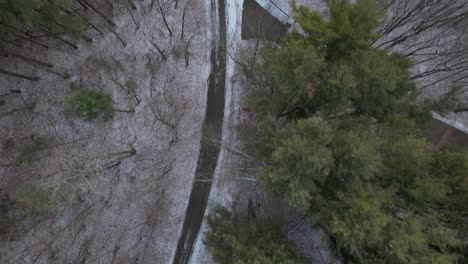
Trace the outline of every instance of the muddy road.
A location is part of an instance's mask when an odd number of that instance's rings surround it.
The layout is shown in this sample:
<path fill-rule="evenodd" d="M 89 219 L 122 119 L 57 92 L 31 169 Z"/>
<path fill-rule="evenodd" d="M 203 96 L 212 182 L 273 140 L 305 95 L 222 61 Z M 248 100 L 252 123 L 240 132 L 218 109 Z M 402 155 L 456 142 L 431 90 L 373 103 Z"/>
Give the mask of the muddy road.
<path fill-rule="evenodd" d="M 211 188 L 213 178 L 220 150 L 225 105 L 226 57 L 226 25 L 225 0 L 211 0 L 212 24 L 219 22 L 218 32 L 212 32 L 213 36 L 211 54 L 211 72 L 208 81 L 208 92 L 206 113 L 203 128 L 200 153 L 194 183 L 189 200 L 182 231 L 180 235 L 173 264 L 187 264 L 192 253 L 194 243 L 200 230 Z M 213 31 L 218 27 L 213 26 Z M 217 5 L 218 11 L 214 10 Z M 214 17 L 218 13 L 218 18 Z"/>

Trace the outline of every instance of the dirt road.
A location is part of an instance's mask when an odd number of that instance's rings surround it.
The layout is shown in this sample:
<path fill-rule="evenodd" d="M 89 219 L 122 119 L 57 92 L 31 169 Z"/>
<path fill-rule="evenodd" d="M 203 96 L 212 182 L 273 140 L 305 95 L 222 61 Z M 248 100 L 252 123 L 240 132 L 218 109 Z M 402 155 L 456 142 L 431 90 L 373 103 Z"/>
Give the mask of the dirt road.
<path fill-rule="evenodd" d="M 219 18 L 212 17 L 213 25 L 217 20 L 219 23 L 219 32 L 213 32 L 212 36 L 218 36 L 218 38 L 213 37 L 211 55 L 211 72 L 208 82 L 208 93 L 206 114 L 203 126 L 203 133 L 200 154 L 194 183 L 186 213 L 182 231 L 179 240 L 173 263 L 178 264 L 182 263 L 186 264 L 191 256 L 193 245 L 199 232 L 205 211 L 210 192 L 213 177 L 219 155 L 225 104 L 226 58 L 226 41 L 225 0 L 212 0 L 212 8 L 218 7 L 218 12 L 211 10 L 214 17 L 217 13 Z"/>

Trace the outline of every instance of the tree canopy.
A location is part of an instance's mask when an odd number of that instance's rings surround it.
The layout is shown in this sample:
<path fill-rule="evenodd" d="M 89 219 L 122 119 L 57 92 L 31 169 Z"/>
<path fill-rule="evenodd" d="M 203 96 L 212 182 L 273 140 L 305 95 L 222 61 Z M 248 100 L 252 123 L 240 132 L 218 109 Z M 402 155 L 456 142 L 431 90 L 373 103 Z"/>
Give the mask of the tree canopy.
<path fill-rule="evenodd" d="M 389 54 L 372 46 L 372 42 L 376 37 L 374 32 L 379 20 L 379 13 L 373 10 L 373 1 L 357 1 L 355 6 L 344 0 L 330 1 L 331 16 L 327 21 L 317 11 L 313 12 L 304 7 L 296 7 L 296 19 L 304 30 L 303 34 L 293 33 L 287 36 L 280 47 L 264 48 L 261 53 L 263 63 L 255 65 L 254 71 L 260 87 L 256 90 L 257 96 L 253 98 L 254 105 L 259 107 L 262 111 L 279 116 L 285 116 L 291 119 L 307 117 L 319 114 L 327 116 L 331 113 L 350 112 L 361 115 L 366 115 L 381 120 L 397 112 L 408 111 L 416 92 L 415 85 L 410 79 L 409 62 L 404 58 L 396 54 Z"/>
<path fill-rule="evenodd" d="M 267 165 L 261 168 L 261 177 L 265 182 L 269 190 L 281 196 L 292 206 L 309 215 L 312 221 L 321 226 L 335 239 L 337 248 L 361 263 L 376 263 L 382 259 L 388 261 L 395 258 L 404 263 L 415 263 L 422 257 L 431 259 L 446 258 L 455 259 L 466 238 L 466 221 L 462 213 L 465 209 L 467 189 L 466 184 L 468 177 L 466 168 L 467 152 L 460 152 L 447 149 L 431 152 L 425 139 L 414 134 L 406 134 L 403 130 L 417 130 L 416 126 L 399 128 L 396 124 L 371 125 L 365 126 L 362 119 L 348 121 L 343 123 L 329 122 L 315 118 L 309 118 L 290 123 L 266 139 L 266 144 L 260 157 Z M 401 233 L 405 228 L 410 231 Z"/>
<path fill-rule="evenodd" d="M 60 35 L 65 34 L 74 38 L 79 38 L 83 31 L 83 21 L 77 16 L 70 12 L 65 12 L 65 10 L 69 5 L 69 0 L 24 0 L 20 1 L 14 0 L 5 0 L 0 2 L 0 25 L 3 30 L 13 32 L 24 30 L 44 31 L 53 35 Z"/>
<path fill-rule="evenodd" d="M 410 77 L 408 61 L 397 54 L 391 54 L 373 47 L 381 15 L 371 0 L 357 0 L 354 5 L 347 0 L 329 0 L 330 14 L 328 19 L 303 7 L 295 7 L 296 19 L 304 32 L 289 34 L 281 45 L 262 49 L 260 60 L 252 67 L 254 92 L 249 102 L 261 113 L 277 117 L 275 125 L 271 125 L 271 119 L 266 119 L 262 139 L 255 144 L 256 155 L 260 163 L 260 176 L 269 191 L 282 197 L 292 206 L 306 214 L 312 222 L 323 228 L 342 257 L 354 263 L 454 263 L 468 253 L 466 242 L 468 237 L 466 211 L 468 188 L 468 152 L 431 146 L 424 136 L 420 117 L 428 117 L 429 110 L 440 108 L 452 99 L 443 97 L 443 101 L 424 103 L 418 102 L 416 86 Z"/>
<path fill-rule="evenodd" d="M 108 93 L 104 91 L 99 91 L 93 90 L 83 86 L 78 86 L 69 97 L 65 98 L 65 102 L 67 105 L 67 112 L 73 115 L 92 121 L 99 119 L 108 120 L 112 119 L 114 115 L 115 110 L 113 106 L 113 101 L 112 96 Z"/>
<path fill-rule="evenodd" d="M 205 244 L 212 254 L 215 261 L 221 264 L 242 264 L 246 263 L 253 264 L 273 263 L 282 264 L 289 264 L 304 263 L 304 258 L 299 255 L 293 243 L 288 240 L 279 226 L 265 221 L 249 219 L 239 215 L 235 215 L 220 206 L 212 212 L 208 217 L 208 224 L 210 229 L 205 235 Z"/>

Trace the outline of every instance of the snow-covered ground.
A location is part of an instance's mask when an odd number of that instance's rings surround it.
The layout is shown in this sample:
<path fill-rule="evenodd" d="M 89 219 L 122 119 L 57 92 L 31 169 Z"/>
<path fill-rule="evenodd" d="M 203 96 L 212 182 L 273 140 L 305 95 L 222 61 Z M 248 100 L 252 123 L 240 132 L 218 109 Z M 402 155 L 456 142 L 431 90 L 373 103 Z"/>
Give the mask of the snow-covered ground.
<path fill-rule="evenodd" d="M 69 73 L 72 78 L 66 79 L 30 66 L 14 59 L 0 61 L 1 69 L 41 76 L 41 82 L 32 82 L 6 76 L 0 76 L 0 94 L 6 94 L 11 89 L 21 90 L 26 102 L 36 104 L 32 112 L 24 111 L 1 117 L 2 151 L 0 157 L 0 164 L 14 164 L 22 146 L 31 141 L 31 137 L 45 136 L 51 140 L 52 148 L 40 153 L 35 161 L 18 166 L 0 167 L 1 182 L 0 189 L 7 190 L 13 198 L 27 184 L 40 186 L 55 198 L 56 204 L 49 212 L 31 215 L 22 215 L 17 224 L 21 232 L 10 241 L 0 243 L 0 263 L 97 263 L 169 263 L 176 248 L 197 164 L 202 123 L 206 107 L 207 81 L 210 70 L 211 26 L 209 10 L 210 5 L 200 1 L 180 1 L 176 10 L 173 1 L 162 1 L 172 33 L 171 39 L 157 6 L 150 7 L 152 0 L 136 1 L 137 10 L 128 9 L 126 1 L 113 4 L 113 10 L 105 1 L 93 1 L 99 8 L 118 25 L 114 29 L 126 43 L 125 47 L 92 10 L 87 10 L 87 16 L 104 31 L 103 36 L 90 29 L 87 33 L 95 40 L 91 43 L 81 42 L 77 51 L 60 44 L 49 43 L 55 47 L 47 50 L 25 44 L 30 55 L 55 64 L 54 70 Z M 111 93 L 117 109 L 126 110 L 134 108 L 134 112 L 117 112 L 113 121 L 92 123 L 66 116 L 64 98 L 71 93 L 70 85 L 73 81 Z M 1 97 L 7 103 L 0 106 L 0 112 L 7 112 L 22 106 L 22 99 L 16 94 Z M 164 51 L 167 60 L 163 60 L 151 41 Z M 183 56 L 189 40 L 189 67 Z M 185 9 L 184 40 L 181 40 L 182 18 Z M 126 157 L 125 151 L 136 149 L 136 154 Z M 6 142 L 13 146 L 6 150 Z"/>

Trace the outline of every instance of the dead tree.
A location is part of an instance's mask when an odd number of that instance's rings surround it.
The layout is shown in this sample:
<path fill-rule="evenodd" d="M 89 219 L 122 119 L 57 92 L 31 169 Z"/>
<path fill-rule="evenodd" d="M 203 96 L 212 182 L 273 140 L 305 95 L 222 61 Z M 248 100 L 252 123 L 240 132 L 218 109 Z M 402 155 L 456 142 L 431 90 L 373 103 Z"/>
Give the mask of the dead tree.
<path fill-rule="evenodd" d="M 137 153 L 136 149 L 134 147 L 130 145 L 128 150 L 121 151 L 109 154 L 109 157 L 113 157 L 117 156 L 118 157 L 118 161 L 121 161 L 129 157 L 136 155 Z"/>
<path fill-rule="evenodd" d="M 31 103 L 24 106 L 12 109 L 6 112 L 0 113 L 0 117 L 4 117 L 7 116 L 20 112 L 27 111 L 31 111 L 35 108 L 36 104 L 35 103 Z"/>
<path fill-rule="evenodd" d="M 188 67 L 189 65 L 190 48 L 190 45 L 192 41 L 195 36 L 195 35 L 196 34 L 192 35 L 186 43 L 185 48 L 184 54 L 185 62 L 185 66 Z"/>
<path fill-rule="evenodd" d="M 83 15 L 77 10 L 73 10 L 73 11 L 62 8 L 63 11 L 69 14 L 73 14 L 77 16 L 78 17 L 92 28 L 98 32 L 101 36 L 104 36 L 104 33 L 95 25 L 91 22 Z"/>
<path fill-rule="evenodd" d="M 114 27 L 117 25 L 103 13 L 97 8 L 87 0 L 74 0 L 78 2 L 83 6 L 86 6 L 93 10 L 96 13 L 107 22 L 110 26 Z"/>
<path fill-rule="evenodd" d="M 54 65 L 47 62 L 44 62 L 40 60 L 33 58 L 21 55 L 21 54 L 14 52 L 3 50 L 0 47 L 0 56 L 7 57 L 13 57 L 18 58 L 24 61 L 34 64 L 50 68 L 53 68 L 54 66 Z"/>
<path fill-rule="evenodd" d="M 180 141 L 180 126 L 183 118 L 189 110 L 189 106 L 188 102 L 180 93 L 174 83 L 175 77 L 166 79 L 159 96 L 157 96 L 155 101 L 151 104 L 150 103 L 150 108 L 154 116 L 156 122 L 158 122 L 164 126 L 169 129 L 171 135 L 171 139 L 169 147 Z"/>
<path fill-rule="evenodd" d="M 7 34 L 7 36 L 12 36 L 21 40 L 24 40 L 32 43 L 46 49 L 50 48 L 49 46 L 40 42 L 36 40 L 37 36 L 34 36 L 27 32 L 16 28 L 10 25 L 0 23 L 0 30 Z"/>
<path fill-rule="evenodd" d="M 392 0 L 388 10 L 389 16 L 384 24 L 379 30 L 380 35 L 391 36 L 390 38 L 380 42 L 377 46 L 388 49 L 395 46 L 407 40 L 423 34 L 428 31 L 436 28 L 440 28 L 458 24 L 468 17 L 468 2 L 461 0 L 447 0 L 443 1 L 423 0 L 404 0 L 396 1 Z"/>
<path fill-rule="evenodd" d="M 169 2 L 166 2 L 162 3 L 161 0 L 157 0 L 158 8 L 161 15 L 166 28 L 168 31 L 170 39 L 172 39 L 173 34 L 171 29 L 168 23 L 167 18 L 167 14 L 169 7 L 167 4 Z"/>
<path fill-rule="evenodd" d="M 59 76 L 67 80 L 70 76 L 66 73 L 62 73 L 52 69 L 54 66 L 53 64 L 46 62 L 30 57 L 14 52 L 8 51 L 5 50 L 0 48 L 0 56 L 7 57 L 12 57 L 20 59 L 20 60 L 33 65 L 34 66 L 39 66 L 44 70 L 48 72 Z M 10 71 L 9 75 L 33 81 L 36 81 L 38 77 L 34 77 L 23 75 L 25 74 L 11 73 Z M 7 74 L 5 71 L 2 73 Z"/>
<path fill-rule="evenodd" d="M 164 52 L 156 42 L 152 39 L 147 36 L 145 32 L 143 32 L 143 34 L 146 40 L 156 49 L 163 59 L 163 60 L 167 60 L 167 57 Z"/>
<path fill-rule="evenodd" d="M 187 3 L 184 8 L 183 11 L 182 15 L 181 34 L 181 38 L 179 39 L 184 40 L 185 19 L 186 17 L 188 7 L 188 3 Z M 178 2 L 178 0 L 176 3 L 176 7 Z"/>
<path fill-rule="evenodd" d="M 130 15 L 134 24 L 135 24 L 137 31 L 140 27 L 138 23 L 137 23 L 133 13 L 133 11 L 136 11 L 137 9 L 136 5 L 135 4 L 132 0 L 128 0 L 126 7 L 126 8 Z"/>
<path fill-rule="evenodd" d="M 116 36 L 121 43 L 122 43 L 123 47 L 126 47 L 127 43 L 123 39 L 114 29 L 110 28 L 107 29 Z"/>
<path fill-rule="evenodd" d="M 117 81 L 112 78 L 111 77 L 111 81 L 115 84 L 122 90 L 126 93 L 130 95 L 134 98 L 137 103 L 137 105 L 141 103 L 141 99 L 138 96 L 136 92 L 137 88 L 138 88 L 136 83 L 134 79 L 131 78 L 126 81 L 124 86 L 119 81 Z"/>
<path fill-rule="evenodd" d="M 39 77 L 35 76 L 30 76 L 18 73 L 11 72 L 6 70 L 0 69 L 0 74 L 3 74 L 11 76 L 18 78 L 19 78 L 31 81 L 37 81 L 42 80 Z"/>
<path fill-rule="evenodd" d="M 468 16 L 468 1 L 460 0 L 445 0 L 441 1 L 427 0 L 384 0 L 381 7 L 389 14 L 378 32 L 382 37 L 375 42 L 375 46 L 383 49 L 395 51 L 407 58 L 416 66 L 424 64 L 423 71 L 412 75 L 413 80 L 422 79 L 430 76 L 433 80 L 419 88 L 424 89 L 431 87 L 443 81 L 448 81 L 453 83 L 464 81 L 468 76 L 468 48 L 467 42 Z"/>

